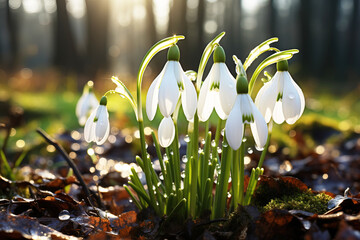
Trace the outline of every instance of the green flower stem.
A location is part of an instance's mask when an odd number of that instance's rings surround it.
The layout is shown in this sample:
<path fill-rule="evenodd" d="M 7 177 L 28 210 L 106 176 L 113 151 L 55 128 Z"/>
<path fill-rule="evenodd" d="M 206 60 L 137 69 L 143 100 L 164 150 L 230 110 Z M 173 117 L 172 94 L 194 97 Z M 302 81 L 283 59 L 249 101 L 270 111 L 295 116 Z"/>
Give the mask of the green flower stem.
<path fill-rule="evenodd" d="M 189 161 L 190 161 L 191 167 L 189 168 L 191 177 L 190 182 L 190 196 L 189 194 L 190 201 L 190 205 L 189 209 L 190 209 L 189 213 L 191 217 L 195 218 L 196 216 L 196 209 L 197 191 L 197 175 L 198 171 L 197 167 L 198 165 L 194 157 L 192 156 Z"/>
<path fill-rule="evenodd" d="M 171 184 L 175 183 L 174 166 L 174 155 L 169 151 L 171 151 L 169 147 L 167 148 L 165 148 L 165 150 L 168 160 L 165 160 L 166 168 L 169 171 L 167 171 L 169 174 Z M 167 165 L 167 161 L 168 163 L 170 165 Z"/>
<path fill-rule="evenodd" d="M 218 120 L 215 136 L 214 143 L 215 141 L 215 146 L 211 146 L 213 147 L 213 151 L 212 154 L 214 158 L 218 153 L 217 152 L 217 146 L 218 148 L 221 133 L 224 120 L 223 120 L 220 118 L 218 118 Z"/>
<path fill-rule="evenodd" d="M 187 217 L 190 213 L 190 195 L 189 197 L 190 191 L 190 181 L 191 177 L 190 166 L 191 162 L 190 159 L 187 159 L 186 165 L 185 168 L 185 177 L 183 181 L 184 181 L 184 187 L 183 196 L 188 200 L 187 202 L 186 212 Z"/>
<path fill-rule="evenodd" d="M 174 155 L 174 161 L 173 165 L 174 167 L 175 183 L 177 190 L 180 190 L 181 178 L 180 162 L 179 143 L 179 138 L 177 122 L 175 121 L 174 120 L 175 130 L 175 136 L 174 140 L 172 144 L 172 147 Z M 182 199 L 182 196 L 181 197 Z"/>
<path fill-rule="evenodd" d="M 241 189 L 240 188 L 241 175 L 240 168 L 240 151 L 239 149 L 233 151 L 232 165 L 231 169 L 232 189 L 232 207 L 234 211 L 236 209 L 239 202 L 239 193 Z"/>
<path fill-rule="evenodd" d="M 212 219 L 220 218 L 224 216 L 225 212 L 226 205 L 227 199 L 228 186 L 228 182 L 230 175 L 230 170 L 232 154 L 232 151 L 228 144 L 225 135 L 224 137 L 221 161 L 221 172 L 219 176 L 218 177 L 216 188 L 215 197 L 212 214 Z"/>
<path fill-rule="evenodd" d="M 267 142 L 266 143 L 263 150 L 261 155 L 260 158 L 258 165 L 259 168 L 262 168 L 262 165 L 266 156 L 269 146 L 271 137 L 271 131 L 269 131 L 268 134 Z"/>
<path fill-rule="evenodd" d="M 245 142 L 242 142 L 241 146 L 240 147 L 239 153 L 240 163 L 240 179 L 239 196 L 239 200 L 238 204 L 243 204 L 244 196 L 244 185 L 245 169 L 244 162 L 245 146 Z"/>
<path fill-rule="evenodd" d="M 267 141 L 261 154 L 259 162 L 257 167 L 254 172 L 253 170 L 250 177 L 249 183 L 246 194 L 246 198 L 244 200 L 244 204 L 246 205 L 250 204 L 252 195 L 254 192 L 255 188 L 257 184 L 259 175 L 257 177 L 256 174 L 262 169 L 262 165 L 264 161 L 270 143 L 271 135 L 271 129 L 268 133 L 268 136 Z M 271 122 L 270 125 L 272 124 Z"/>
<path fill-rule="evenodd" d="M 251 200 L 251 196 L 250 192 L 251 194 L 252 185 L 253 185 L 255 181 L 254 181 L 256 173 L 256 169 L 254 167 L 251 172 L 251 173 L 248 185 L 246 192 L 246 193 L 243 203 L 244 206 L 249 205 Z"/>
<path fill-rule="evenodd" d="M 202 163 L 202 177 L 203 181 L 201 186 L 203 187 L 207 178 L 209 177 L 208 173 L 209 163 L 210 156 L 211 144 L 211 135 L 212 135 L 210 131 L 209 131 L 206 136 L 204 148 L 204 160 Z"/>

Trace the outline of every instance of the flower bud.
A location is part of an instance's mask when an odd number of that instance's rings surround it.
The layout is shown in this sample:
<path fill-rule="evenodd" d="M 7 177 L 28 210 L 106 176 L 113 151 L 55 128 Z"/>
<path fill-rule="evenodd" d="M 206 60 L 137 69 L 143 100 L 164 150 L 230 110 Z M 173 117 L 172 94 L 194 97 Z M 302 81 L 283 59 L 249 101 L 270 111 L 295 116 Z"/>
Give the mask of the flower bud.
<path fill-rule="evenodd" d="M 288 61 L 286 60 L 281 61 L 277 62 L 277 71 L 288 71 Z"/>
<path fill-rule="evenodd" d="M 167 60 L 170 61 L 179 61 L 180 57 L 180 51 L 177 45 L 174 45 L 170 47 L 167 54 Z"/>
<path fill-rule="evenodd" d="M 244 75 L 241 74 L 237 76 L 237 81 L 236 85 L 237 93 L 240 94 L 247 94 L 248 92 L 248 82 Z"/>
<path fill-rule="evenodd" d="M 213 57 L 214 63 L 220 63 L 220 62 L 224 63 L 226 58 L 225 52 L 223 48 L 221 46 L 217 46 L 214 51 L 214 53 Z"/>
<path fill-rule="evenodd" d="M 103 96 L 100 101 L 100 105 L 106 106 L 107 104 L 107 97 L 105 96 Z"/>

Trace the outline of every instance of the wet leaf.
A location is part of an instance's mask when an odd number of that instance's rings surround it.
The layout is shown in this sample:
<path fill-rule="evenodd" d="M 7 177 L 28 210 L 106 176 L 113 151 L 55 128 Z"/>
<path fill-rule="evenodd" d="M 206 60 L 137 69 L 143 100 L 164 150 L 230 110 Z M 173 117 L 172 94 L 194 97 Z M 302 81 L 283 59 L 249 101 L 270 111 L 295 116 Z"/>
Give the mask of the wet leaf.
<path fill-rule="evenodd" d="M 42 238 L 64 240 L 74 240 L 78 239 L 77 237 L 69 236 L 43 225 L 38 222 L 36 218 L 33 218 L 25 216 L 18 216 L 11 214 L 9 214 L 5 211 L 0 211 L 0 239 L 17 239 L 21 238 L 28 239 L 38 239 Z"/>

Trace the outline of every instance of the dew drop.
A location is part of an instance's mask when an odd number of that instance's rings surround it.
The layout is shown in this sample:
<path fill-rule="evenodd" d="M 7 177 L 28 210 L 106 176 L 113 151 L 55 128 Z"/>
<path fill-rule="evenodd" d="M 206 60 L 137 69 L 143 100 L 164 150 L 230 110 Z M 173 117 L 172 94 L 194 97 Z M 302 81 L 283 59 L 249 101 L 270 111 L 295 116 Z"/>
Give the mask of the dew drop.
<path fill-rule="evenodd" d="M 245 136 L 242 141 L 245 142 L 247 141 L 247 138 Z"/>
<path fill-rule="evenodd" d="M 215 140 L 212 140 L 211 142 L 211 146 L 214 147 L 216 146 L 216 144 Z"/>
<path fill-rule="evenodd" d="M 253 150 L 250 146 L 247 150 L 248 153 L 251 154 L 253 153 Z"/>
<path fill-rule="evenodd" d="M 185 171 L 182 171 L 181 174 L 181 178 L 183 178 L 184 180 L 185 176 Z"/>
<path fill-rule="evenodd" d="M 186 155 L 185 154 L 182 158 L 182 162 L 185 163 L 189 160 L 188 159 Z"/>
<path fill-rule="evenodd" d="M 202 143 L 204 146 L 205 142 L 205 139 L 202 139 L 201 141 L 201 145 Z"/>
<path fill-rule="evenodd" d="M 218 147 L 217 150 L 217 151 L 220 155 L 222 153 L 222 149 Z"/>
<path fill-rule="evenodd" d="M 225 130 L 226 129 L 222 129 L 221 131 L 221 135 L 224 136 Z"/>
<path fill-rule="evenodd" d="M 62 210 L 59 214 L 58 218 L 60 219 L 58 220 L 65 221 L 70 219 L 70 213 L 66 210 Z"/>
<path fill-rule="evenodd" d="M 186 142 L 190 142 L 190 138 L 189 135 L 185 135 L 184 140 Z"/>
<path fill-rule="evenodd" d="M 289 94 L 288 97 L 291 101 L 292 100 L 296 97 L 292 94 Z"/>
<path fill-rule="evenodd" d="M 162 180 L 164 180 L 164 177 L 162 173 L 159 174 L 159 179 Z"/>

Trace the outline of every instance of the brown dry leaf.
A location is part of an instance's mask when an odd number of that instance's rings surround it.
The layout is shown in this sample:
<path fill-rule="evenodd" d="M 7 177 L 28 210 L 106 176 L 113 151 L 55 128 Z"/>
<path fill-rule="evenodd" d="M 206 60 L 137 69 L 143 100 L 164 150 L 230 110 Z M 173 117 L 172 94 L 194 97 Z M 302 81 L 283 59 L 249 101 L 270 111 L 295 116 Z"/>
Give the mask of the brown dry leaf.
<path fill-rule="evenodd" d="M 43 225 L 38 222 L 36 218 L 33 218 L 25 216 L 20 216 L 9 214 L 5 211 L 0 211 L 0 239 L 22 239 L 20 238 L 29 239 L 36 239 L 45 238 L 61 240 L 75 240 L 80 238 L 69 236 Z"/>
<path fill-rule="evenodd" d="M 299 219 L 291 214 L 285 210 L 274 209 L 270 211 L 263 213 L 260 217 L 256 222 L 256 228 L 255 226 L 256 235 L 261 239 L 302 239 L 305 232 L 303 225 Z"/>

